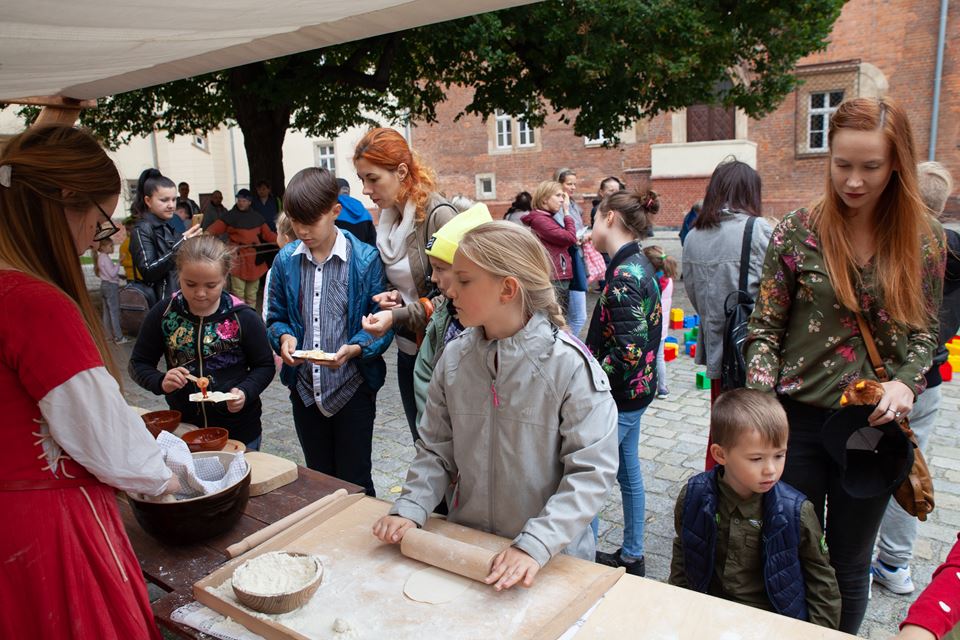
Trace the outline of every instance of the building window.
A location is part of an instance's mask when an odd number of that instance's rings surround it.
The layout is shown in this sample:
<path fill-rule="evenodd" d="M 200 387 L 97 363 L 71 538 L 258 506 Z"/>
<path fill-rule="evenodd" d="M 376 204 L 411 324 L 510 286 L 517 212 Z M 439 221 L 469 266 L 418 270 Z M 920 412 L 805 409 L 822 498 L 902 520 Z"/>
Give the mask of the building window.
<path fill-rule="evenodd" d="M 485 173 L 483 174 L 477 174 L 475 178 L 476 184 L 476 196 L 477 200 L 487 200 L 496 199 L 496 181 L 495 174 L 491 173 Z"/>
<path fill-rule="evenodd" d="M 334 146 L 333 142 L 319 142 L 315 144 L 315 166 L 326 169 L 332 173 L 336 173 L 336 164 Z"/>
<path fill-rule="evenodd" d="M 602 129 L 600 129 L 595 135 L 594 137 L 586 136 L 584 138 L 584 142 L 585 146 L 599 146 L 605 143 L 607 140 Z"/>
<path fill-rule="evenodd" d="M 844 93 L 842 89 L 833 91 L 810 93 L 808 124 L 808 151 L 826 151 L 828 146 L 827 137 L 830 116 L 834 113 L 843 101 Z"/>
<path fill-rule="evenodd" d="M 697 142 L 735 139 L 735 109 L 705 104 L 698 104 L 687 107 L 686 112 L 686 142 Z"/>
<path fill-rule="evenodd" d="M 194 135 L 192 138 L 192 144 L 199 149 L 203 151 L 208 151 L 208 145 L 206 136 L 202 135 Z"/>
<path fill-rule="evenodd" d="M 513 120 L 512 116 L 505 114 L 500 111 L 496 111 L 496 146 L 500 149 L 507 149 L 512 148 L 512 130 Z"/>
<path fill-rule="evenodd" d="M 517 120 L 518 143 L 517 147 L 531 147 L 535 145 L 535 133 L 533 128 L 529 124 L 529 123 L 523 120 Z"/>

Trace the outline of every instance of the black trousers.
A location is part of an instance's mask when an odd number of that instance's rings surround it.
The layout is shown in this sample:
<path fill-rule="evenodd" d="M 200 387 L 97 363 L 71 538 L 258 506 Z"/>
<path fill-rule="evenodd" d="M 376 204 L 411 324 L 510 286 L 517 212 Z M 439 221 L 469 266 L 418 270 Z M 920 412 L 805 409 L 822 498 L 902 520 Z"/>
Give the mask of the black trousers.
<path fill-rule="evenodd" d="M 813 505 L 825 532 L 831 564 L 835 570 L 842 601 L 840 630 L 854 635 L 858 632 L 868 604 L 869 574 L 873 548 L 890 494 L 867 499 L 852 497 L 842 488 L 840 470 L 827 453 L 822 444 L 822 426 L 833 411 L 815 407 L 780 397 L 787 414 L 790 430 L 785 468 L 782 479 L 806 495 Z"/>
<path fill-rule="evenodd" d="M 414 371 L 416 359 L 416 355 L 407 354 L 397 350 L 397 365 L 398 385 L 404 412 L 414 444 L 418 438 L 417 423 L 416 419 L 417 411 L 414 382 Z"/>
<path fill-rule="evenodd" d="M 296 432 L 305 456 L 306 467 L 364 487 L 365 493 L 370 496 L 376 496 L 372 478 L 372 437 L 376 406 L 376 394 L 363 384 L 340 411 L 330 417 L 325 417 L 316 405 L 306 407 L 296 390 L 292 390 L 290 395 Z"/>

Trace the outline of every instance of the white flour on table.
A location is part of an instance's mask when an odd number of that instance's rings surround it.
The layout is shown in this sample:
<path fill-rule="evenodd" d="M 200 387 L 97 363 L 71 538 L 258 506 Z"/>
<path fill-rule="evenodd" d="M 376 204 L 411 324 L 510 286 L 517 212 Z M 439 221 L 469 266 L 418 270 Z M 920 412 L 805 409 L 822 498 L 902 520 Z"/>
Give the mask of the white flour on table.
<path fill-rule="evenodd" d="M 316 576 L 317 571 L 316 560 L 311 556 L 296 556 L 283 552 L 270 552 L 249 560 L 238 568 L 234 573 L 233 581 L 236 586 L 246 593 L 264 596 L 279 595 L 294 592 L 308 585 Z"/>

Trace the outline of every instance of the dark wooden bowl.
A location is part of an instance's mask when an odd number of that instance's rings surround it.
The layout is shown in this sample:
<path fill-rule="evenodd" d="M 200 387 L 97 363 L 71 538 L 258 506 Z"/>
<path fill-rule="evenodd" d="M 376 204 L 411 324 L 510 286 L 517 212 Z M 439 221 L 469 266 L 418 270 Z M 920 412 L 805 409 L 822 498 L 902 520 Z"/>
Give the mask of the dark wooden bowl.
<path fill-rule="evenodd" d="M 167 431 L 172 433 L 180 424 L 182 416 L 180 411 L 174 410 L 164 410 L 146 413 L 141 416 L 147 428 L 154 437 L 158 437 L 161 431 Z"/>
<path fill-rule="evenodd" d="M 249 488 L 251 476 L 249 463 L 247 473 L 240 482 L 216 493 L 174 502 L 155 502 L 145 501 L 132 494 L 128 494 L 129 502 L 136 519 L 146 532 L 161 542 L 174 545 L 194 543 L 217 536 L 231 529 L 242 515 L 249 498 Z M 236 454 L 223 452 L 195 452 L 194 457 L 218 457 L 226 469 Z"/>
<path fill-rule="evenodd" d="M 182 437 L 182 441 L 186 442 L 191 452 L 210 451 L 219 451 L 223 449 L 229 438 L 229 432 L 222 428 L 213 427 L 199 429 L 185 433 Z"/>

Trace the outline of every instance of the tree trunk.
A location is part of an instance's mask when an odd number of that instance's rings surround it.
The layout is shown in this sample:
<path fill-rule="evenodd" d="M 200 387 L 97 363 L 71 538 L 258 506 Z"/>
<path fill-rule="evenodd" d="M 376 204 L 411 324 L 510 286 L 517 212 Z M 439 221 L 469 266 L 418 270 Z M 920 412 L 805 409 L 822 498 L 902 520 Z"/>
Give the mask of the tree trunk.
<path fill-rule="evenodd" d="M 262 96 L 270 94 L 261 87 L 256 87 L 256 83 L 269 82 L 269 71 L 262 62 L 258 62 L 229 70 L 229 92 L 235 111 L 237 122 L 244 136 L 244 145 L 249 168 L 250 188 L 254 192 L 258 182 L 263 179 L 270 183 L 274 195 L 282 197 L 285 187 L 282 146 L 290 121 L 292 104 L 279 104 Z"/>

